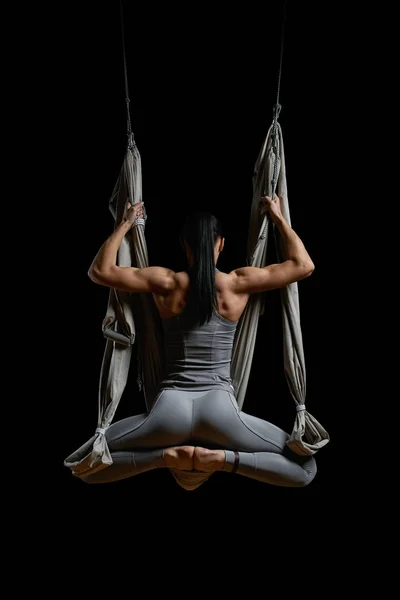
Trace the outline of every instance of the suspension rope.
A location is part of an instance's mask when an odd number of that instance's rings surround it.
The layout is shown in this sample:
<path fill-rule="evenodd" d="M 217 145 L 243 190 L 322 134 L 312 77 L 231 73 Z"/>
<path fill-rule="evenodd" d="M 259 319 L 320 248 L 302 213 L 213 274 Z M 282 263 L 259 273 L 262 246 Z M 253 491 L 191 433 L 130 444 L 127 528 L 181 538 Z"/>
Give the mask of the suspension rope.
<path fill-rule="evenodd" d="M 284 1 L 283 13 L 282 24 L 281 35 L 280 58 L 279 64 L 278 79 L 277 91 L 276 106 L 279 106 L 280 92 L 281 83 L 282 67 L 283 60 L 284 44 L 285 24 L 286 18 L 287 0 Z"/>
<path fill-rule="evenodd" d="M 284 47 L 284 39 L 286 16 L 287 0 L 284 0 L 280 46 L 280 53 L 276 102 L 273 108 L 273 119 L 271 137 L 271 148 L 274 155 L 273 178 L 272 176 L 270 197 L 273 199 L 275 194 L 278 180 L 278 167 L 279 153 L 277 139 L 278 125 L 278 121 L 281 109 L 282 108 L 279 102 L 280 98 L 280 94 L 282 71 Z M 266 238 L 269 218 L 266 212 L 266 220 L 261 232 L 253 249 L 252 255 L 249 258 L 249 264 L 252 264 L 256 252 L 261 242 Z M 264 185 L 263 188 L 263 196 L 268 195 L 268 175 L 265 169 Z M 276 234 L 275 229 L 276 227 L 273 223 L 273 234 L 276 242 Z"/>
<path fill-rule="evenodd" d="M 286 15 L 287 0 L 285 0 L 284 3 L 281 36 L 281 41 L 280 56 L 278 77 L 277 94 L 276 103 L 273 109 L 273 122 L 272 143 L 272 147 L 274 154 L 274 160 L 273 177 L 271 186 L 272 190 L 271 197 L 273 200 L 276 189 L 278 178 L 278 159 L 280 158 L 278 154 L 277 136 L 278 120 L 280 113 L 282 107 L 279 102 L 280 98 L 280 93 L 284 45 L 284 39 Z M 278 247 L 278 238 L 275 224 L 273 224 L 272 231 L 274 242 L 277 263 L 280 262 L 280 253 Z"/>
<path fill-rule="evenodd" d="M 128 143 L 131 144 L 133 143 L 133 136 L 131 123 L 130 108 L 130 102 L 128 82 L 128 77 L 126 56 L 125 37 L 124 28 L 123 7 L 122 0 L 120 0 L 120 8 L 121 30 L 122 44 L 123 56 L 124 72 L 125 92 L 125 96 L 127 115 L 127 129 Z"/>
<path fill-rule="evenodd" d="M 271 184 L 271 197 L 273 200 L 276 189 L 278 176 L 278 148 L 277 139 L 278 121 L 281 109 L 280 99 L 280 95 L 282 72 L 284 45 L 284 39 L 286 16 L 287 0 L 284 0 L 281 35 L 280 54 L 278 74 L 277 93 L 276 102 L 273 108 L 273 120 L 271 137 L 272 143 L 272 150 L 275 157 L 274 161 L 273 176 Z M 265 181 L 264 188 L 264 195 L 268 195 L 267 185 L 267 181 Z"/>

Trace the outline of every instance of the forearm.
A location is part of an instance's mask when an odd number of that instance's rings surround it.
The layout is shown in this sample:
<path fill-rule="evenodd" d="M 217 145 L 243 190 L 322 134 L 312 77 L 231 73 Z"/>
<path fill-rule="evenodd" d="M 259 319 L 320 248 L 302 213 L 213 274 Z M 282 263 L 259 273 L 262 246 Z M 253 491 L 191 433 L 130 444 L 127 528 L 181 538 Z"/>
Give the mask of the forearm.
<path fill-rule="evenodd" d="M 99 250 L 92 263 L 89 270 L 89 275 L 92 279 L 101 274 L 107 272 L 117 264 L 117 254 L 123 239 L 127 232 L 131 229 L 132 225 L 128 220 L 123 220 L 104 243 Z"/>
<path fill-rule="evenodd" d="M 312 261 L 303 243 L 299 237 L 286 221 L 283 216 L 278 217 L 274 216 L 274 222 L 280 232 L 284 245 L 286 253 L 285 260 L 291 260 L 300 265 L 313 265 Z"/>

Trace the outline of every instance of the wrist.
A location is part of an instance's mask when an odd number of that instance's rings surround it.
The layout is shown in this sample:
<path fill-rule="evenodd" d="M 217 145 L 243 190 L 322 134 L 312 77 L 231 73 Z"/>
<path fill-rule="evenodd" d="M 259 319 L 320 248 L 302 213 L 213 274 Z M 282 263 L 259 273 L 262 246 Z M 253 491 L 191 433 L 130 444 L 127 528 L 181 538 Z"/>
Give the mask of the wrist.
<path fill-rule="evenodd" d="M 284 218 L 281 212 L 278 214 L 273 214 L 271 217 L 274 223 L 278 226 L 282 225 L 284 222 Z"/>
<path fill-rule="evenodd" d="M 126 219 L 125 219 L 121 222 L 120 226 L 124 233 L 124 234 L 128 232 L 132 227 L 132 222 Z"/>

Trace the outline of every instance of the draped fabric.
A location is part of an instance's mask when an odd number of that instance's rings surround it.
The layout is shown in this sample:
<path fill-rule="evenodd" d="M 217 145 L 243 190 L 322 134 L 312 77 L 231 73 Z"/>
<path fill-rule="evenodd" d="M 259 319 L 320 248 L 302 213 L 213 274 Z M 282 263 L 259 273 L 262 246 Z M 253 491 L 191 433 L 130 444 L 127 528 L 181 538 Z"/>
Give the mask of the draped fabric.
<path fill-rule="evenodd" d="M 160 320 L 151 294 L 133 294 L 111 289 L 103 327 L 106 343 L 100 377 L 97 427 L 93 436 L 82 446 L 67 458 L 64 463 L 78 478 L 112 465 L 112 457 L 106 442 L 105 433 L 113 419 L 128 379 L 133 344 L 137 342 L 140 377 L 144 392 L 147 409 L 151 409 L 163 372 L 163 344 Z M 305 408 L 306 385 L 306 373 L 300 322 L 300 313 L 297 282 L 281 289 L 283 328 L 284 365 L 286 377 L 296 410 L 293 430 L 287 443 L 294 452 L 301 455 L 313 455 L 330 440 L 328 433 Z M 281 127 L 277 124 L 275 137 L 271 125 L 257 159 L 253 179 L 253 197 L 251 205 L 248 238 L 249 264 L 258 267 L 266 266 L 268 237 L 274 227 L 266 216 L 260 217 L 259 199 L 267 192 L 271 195 L 276 182 L 276 191 L 281 198 L 284 217 L 290 223 L 283 141 Z M 238 324 L 232 353 L 231 375 L 239 408 L 244 404 L 256 339 L 259 317 L 263 310 L 264 294 L 252 295 Z M 110 208 L 117 226 L 122 220 L 127 197 L 133 203 L 142 201 L 141 157 L 131 134 L 123 164 L 110 201 Z M 145 222 L 143 218 L 124 239 L 117 258 L 119 266 L 150 266 L 145 237 Z M 207 473 L 183 472 L 173 469 L 172 474 L 181 486 L 192 490 L 211 476 Z M 279 261 L 285 260 L 284 246 L 274 234 Z"/>
<path fill-rule="evenodd" d="M 163 353 L 162 331 L 159 318 L 152 296 L 148 294 L 132 294 L 119 290 L 111 289 L 102 328 L 106 343 L 100 375 L 97 427 L 93 436 L 82 446 L 65 459 L 64 463 L 77 477 L 93 473 L 113 463 L 105 437 L 105 433 L 112 421 L 127 383 L 130 367 L 133 344 L 137 341 L 140 377 L 143 387 L 146 405 L 149 411 L 155 398 L 157 386 L 161 380 L 163 365 Z M 110 200 L 109 206 L 117 227 L 122 220 L 127 199 L 133 204 L 142 201 L 142 174 L 140 154 L 131 134 L 122 167 Z M 119 266 L 136 266 L 141 268 L 149 266 L 149 262 L 145 234 L 145 221 L 143 218 L 124 238 L 118 253 L 117 262 Z"/>
<path fill-rule="evenodd" d="M 312 455 L 329 442 L 329 435 L 319 422 L 305 408 L 306 386 L 306 372 L 300 321 L 300 310 L 297 283 L 292 283 L 281 289 L 281 298 L 283 326 L 284 371 L 296 408 L 296 414 L 293 429 L 287 444 L 295 452 L 300 455 Z M 260 199 L 266 193 L 272 197 L 274 173 L 277 177 L 275 193 L 280 197 L 283 215 L 289 224 L 291 223 L 288 199 L 283 138 L 281 128 L 277 123 L 276 136 L 273 140 L 273 125 L 269 130 L 256 161 L 253 178 L 253 197 L 251 206 L 248 239 L 249 265 L 257 267 L 267 266 L 267 247 L 269 235 L 274 226 L 266 216 L 260 217 Z M 238 404 L 242 409 L 245 398 L 247 385 L 250 373 L 257 332 L 259 315 L 262 313 L 265 293 L 251 296 L 238 325 L 232 356 L 231 374 Z M 283 242 L 274 235 L 279 262 L 285 260 Z"/>

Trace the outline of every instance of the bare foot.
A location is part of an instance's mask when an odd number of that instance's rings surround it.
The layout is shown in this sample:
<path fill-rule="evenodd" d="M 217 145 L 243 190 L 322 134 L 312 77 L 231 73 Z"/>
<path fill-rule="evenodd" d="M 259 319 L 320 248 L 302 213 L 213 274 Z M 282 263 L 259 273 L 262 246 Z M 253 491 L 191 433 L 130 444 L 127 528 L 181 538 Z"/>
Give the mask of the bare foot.
<path fill-rule="evenodd" d="M 164 449 L 163 458 L 164 456 L 164 462 L 166 467 L 181 470 L 190 471 L 194 469 L 193 462 L 194 452 L 195 448 L 192 446 L 178 446 Z"/>
<path fill-rule="evenodd" d="M 196 471 L 209 472 L 213 472 L 222 470 L 225 463 L 225 452 L 222 450 L 210 450 L 205 448 L 199 447 L 194 448 L 194 468 Z"/>

